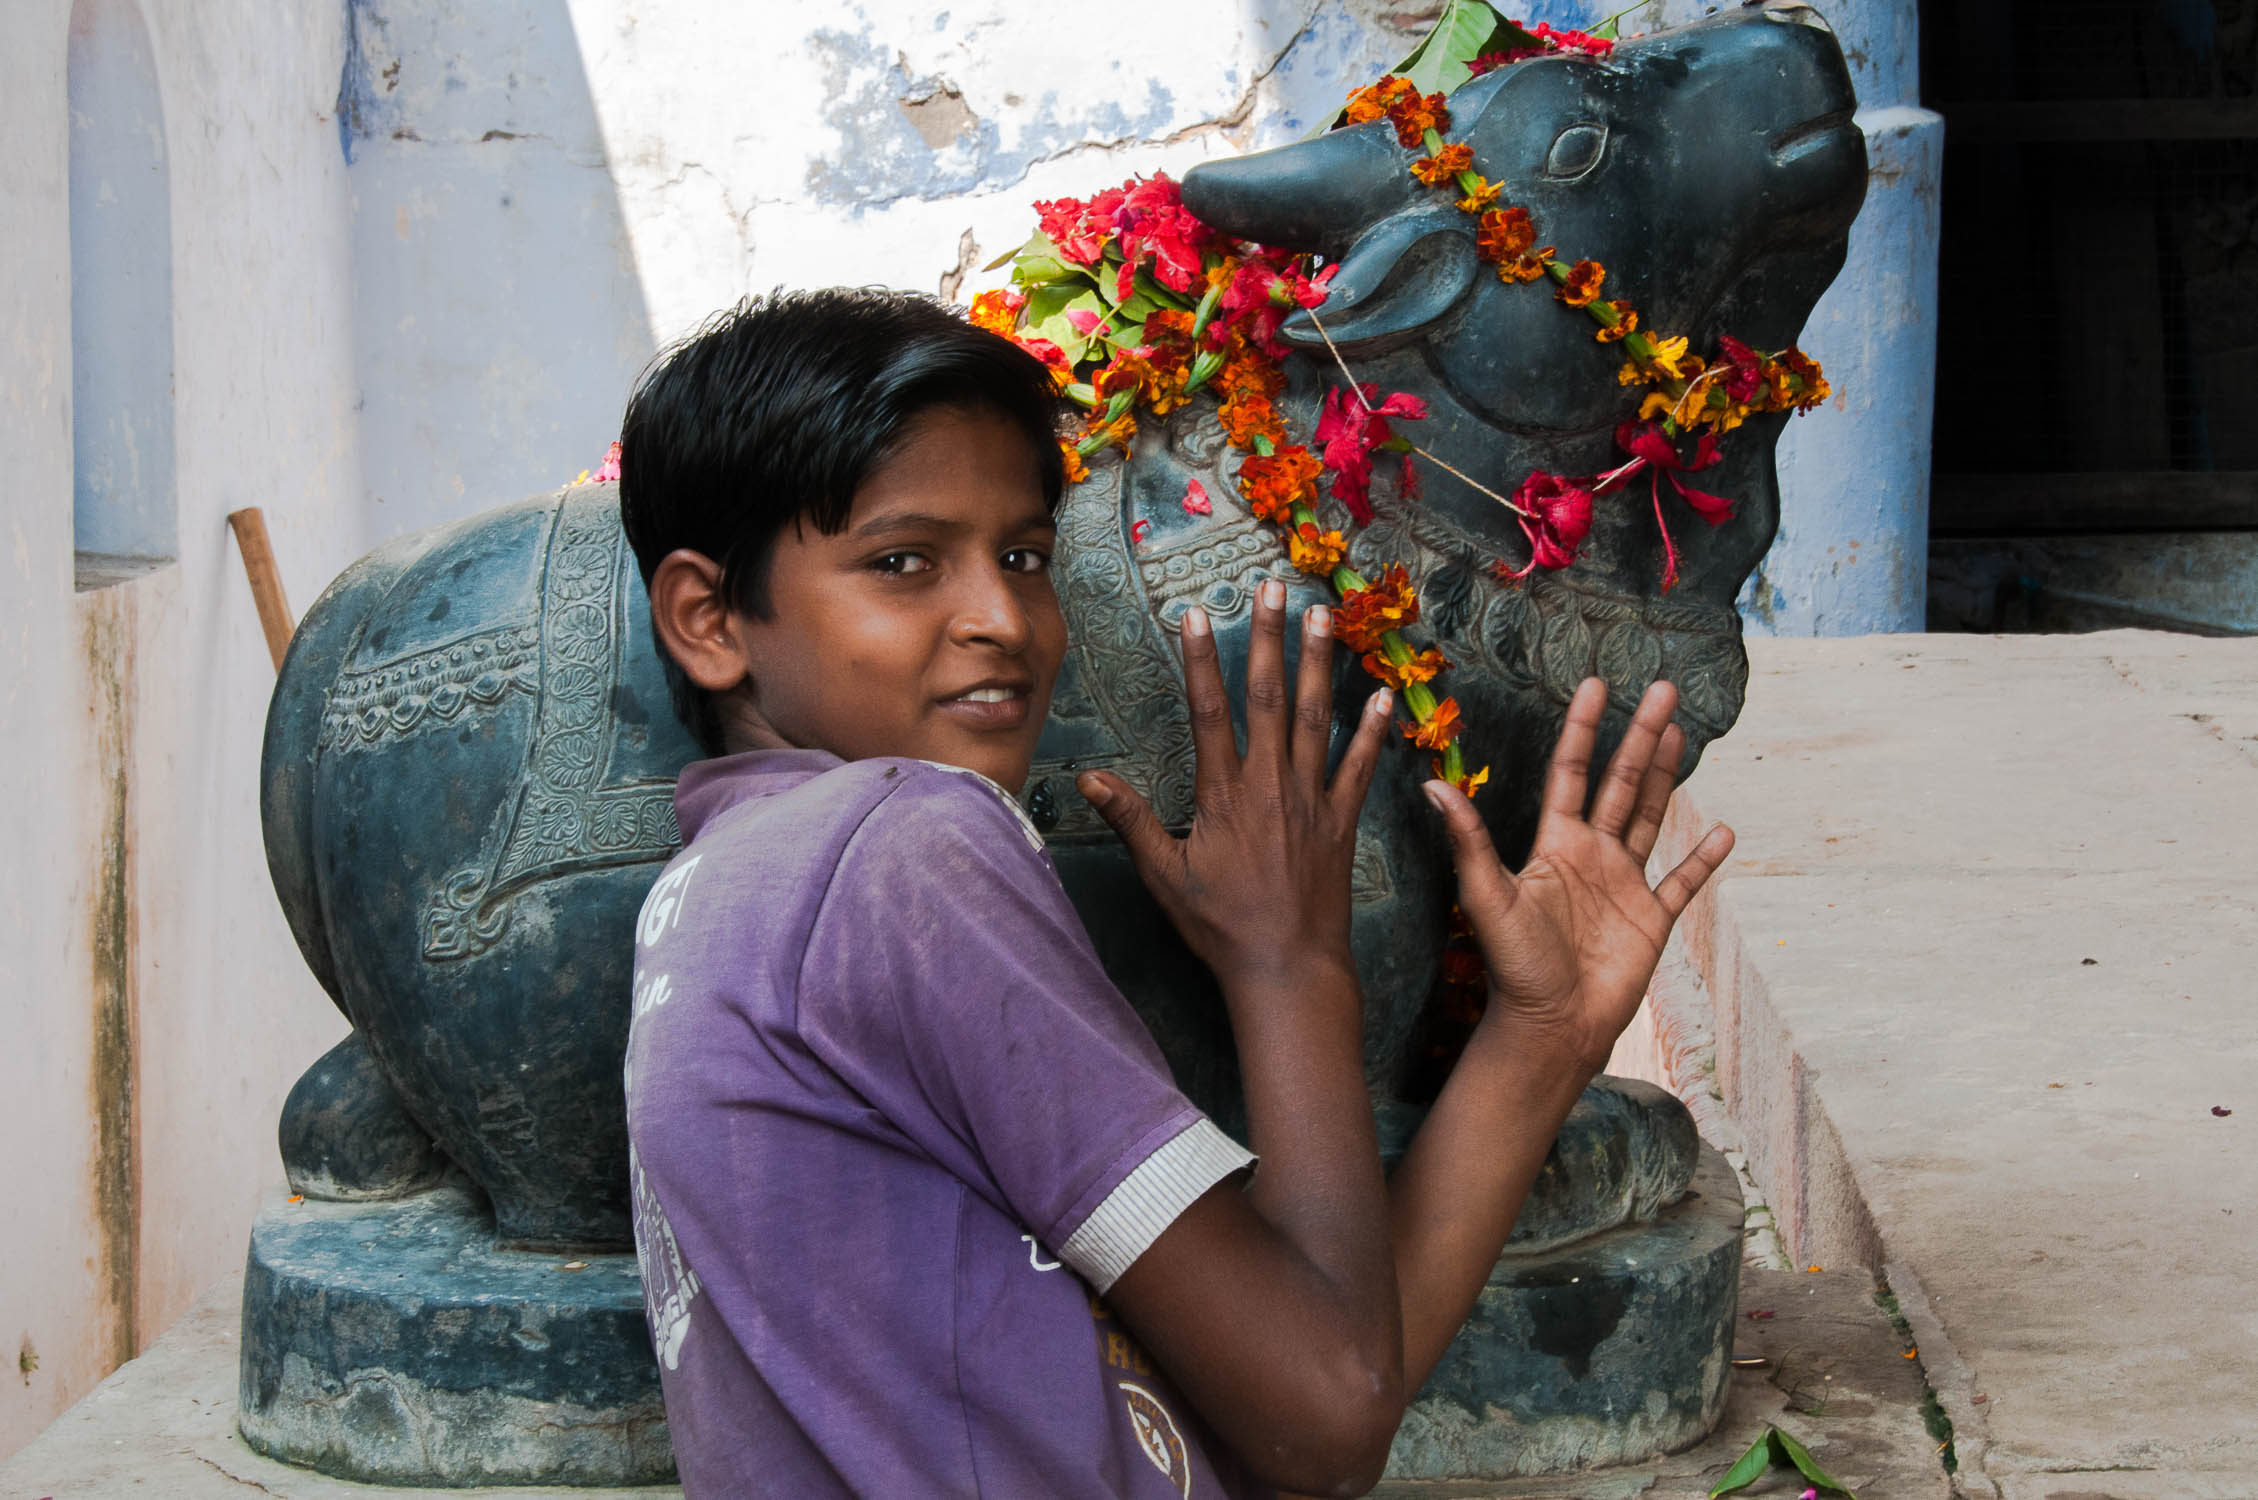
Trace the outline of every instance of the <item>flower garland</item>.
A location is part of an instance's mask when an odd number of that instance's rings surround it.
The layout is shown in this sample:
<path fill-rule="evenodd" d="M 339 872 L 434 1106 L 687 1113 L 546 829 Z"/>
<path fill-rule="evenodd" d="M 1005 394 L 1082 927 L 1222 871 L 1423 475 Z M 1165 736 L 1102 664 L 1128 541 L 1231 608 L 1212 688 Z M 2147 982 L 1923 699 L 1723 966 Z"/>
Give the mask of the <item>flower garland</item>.
<path fill-rule="evenodd" d="M 1373 579 L 1347 565 L 1344 533 L 1320 517 L 1320 482 L 1357 527 L 1373 520 L 1370 488 L 1376 451 L 1401 455 L 1397 486 L 1406 499 L 1419 495 L 1418 453 L 1511 510 L 1530 544 L 1530 560 L 1518 570 L 1493 562 L 1492 575 L 1507 583 L 1572 565 L 1591 528 L 1594 497 L 1619 488 L 1644 469 L 1665 554 L 1662 589 L 1678 582 L 1678 553 L 1661 506 L 1662 477 L 1710 525 L 1731 519 L 1734 501 L 1690 487 L 1682 477 L 1721 462 L 1716 441 L 1756 412 L 1809 411 L 1831 394 L 1820 367 L 1795 347 L 1770 355 L 1723 335 L 1711 361 L 1690 353 L 1686 336 L 1658 336 L 1626 299 L 1602 297 L 1608 272 L 1593 259 L 1561 263 L 1525 206 L 1501 202 L 1505 186 L 1476 173 L 1471 146 L 1442 140 L 1451 123 L 1446 97 L 1393 73 L 1349 95 L 1344 123 L 1391 122 L 1421 184 L 1455 193 L 1456 207 L 1474 218 L 1476 252 L 1506 284 L 1552 280 L 1557 301 L 1594 321 L 1596 341 L 1624 346 L 1618 385 L 1643 389 L 1639 410 L 1615 431 L 1628 461 L 1604 474 L 1580 478 L 1533 470 L 1508 498 L 1458 471 L 1394 431 L 1392 420 L 1423 420 L 1423 400 L 1358 382 L 1314 315 L 1338 266 L 1314 269 L 1311 256 L 1225 237 L 1185 209 L 1178 185 L 1161 173 L 1092 196 L 1035 203 L 1039 227 L 1026 245 L 988 268 L 1011 262 L 1017 290 L 986 290 L 973 299 L 970 320 L 1042 358 L 1063 392 L 1086 412 L 1080 432 L 1060 440 L 1070 483 L 1088 478 L 1088 461 L 1109 446 L 1127 454 L 1140 409 L 1163 417 L 1211 387 L 1226 440 L 1243 455 L 1236 484 L 1254 516 L 1279 528 L 1294 567 L 1329 582 L 1337 597 L 1334 637 L 1362 655 L 1364 670 L 1397 692 L 1411 718 L 1404 736 L 1435 754 L 1434 773 L 1472 796 L 1490 773 L 1465 769 L 1459 704 L 1430 686 L 1451 664 L 1437 646 L 1414 647 L 1403 633 L 1419 621 L 1421 604 L 1402 563 L 1386 564 Z M 1310 446 L 1292 441 L 1275 403 L 1286 387 L 1279 327 L 1297 309 L 1307 309 L 1346 379 L 1326 392 Z M 1542 55 L 1605 57 L 1615 44 L 1606 36 L 1498 20 L 1487 39 L 1505 44 L 1464 63 L 1470 77 Z M 1189 514 L 1209 514 L 1206 490 L 1193 480 L 1182 503 Z M 1691 457 L 1677 446 L 1687 433 L 1697 437 Z"/>
<path fill-rule="evenodd" d="M 1639 312 L 1628 300 L 1602 298 L 1608 271 L 1590 258 L 1562 264 L 1553 245 L 1538 246 L 1539 230 L 1526 206 L 1499 203 L 1504 186 L 1476 174 L 1470 146 L 1442 141 L 1451 119 L 1443 93 L 1421 94 L 1409 79 L 1390 74 L 1350 95 L 1345 117 L 1350 124 L 1389 120 L 1403 148 L 1424 151 L 1408 168 L 1423 185 L 1457 190 L 1456 208 L 1474 217 L 1476 253 L 1507 284 L 1550 278 L 1558 301 L 1596 322 L 1595 340 L 1624 346 L 1618 385 L 1647 388 L 1636 415 L 1618 426 L 1615 439 L 1630 461 L 1604 474 L 1580 479 L 1534 470 L 1506 503 L 1531 543 L 1530 561 L 1517 571 L 1493 563 L 1492 574 L 1507 582 L 1571 564 L 1590 530 L 1593 499 L 1622 485 L 1643 468 L 1650 474 L 1650 501 L 1666 555 L 1660 587 L 1667 592 L 1678 580 L 1678 553 L 1662 509 L 1659 487 L 1663 475 L 1695 512 L 1712 526 L 1732 518 L 1734 501 L 1687 486 L 1679 474 L 1699 472 L 1721 461 L 1716 440 L 1759 411 L 1810 411 L 1832 394 L 1820 366 L 1793 345 L 1777 354 L 1764 353 L 1729 335 L 1721 335 L 1713 361 L 1688 352 L 1689 338 L 1641 331 Z M 1560 53 L 1603 58 L 1615 45 L 1611 39 L 1538 25 L 1526 31 L 1509 22 L 1505 25 L 1516 44 L 1468 63 L 1474 76 L 1532 57 Z M 1681 457 L 1676 440 L 1697 433 L 1695 453 Z"/>
<path fill-rule="evenodd" d="M 1310 445 L 1292 442 L 1276 403 L 1287 385 L 1278 328 L 1295 309 L 1320 306 L 1335 267 L 1312 273 L 1308 256 L 1223 237 L 1184 209 L 1178 184 L 1160 173 L 1093 196 L 1036 203 L 1040 229 L 1015 256 L 1014 279 L 1025 291 L 991 290 L 974 297 L 972 322 L 1016 342 L 1047 363 L 1063 392 L 1086 412 L 1080 432 L 1060 440 L 1070 483 L 1088 478 L 1088 461 L 1109 446 L 1127 452 L 1141 410 L 1163 417 L 1203 390 L 1212 390 L 1226 439 L 1243 454 L 1236 485 L 1253 515 L 1280 528 L 1293 566 L 1330 583 L 1337 597 L 1334 638 L 1360 654 L 1366 672 L 1395 690 L 1411 717 L 1405 737 L 1435 754 L 1434 773 L 1471 794 L 1489 779 L 1487 767 L 1468 773 L 1459 744 L 1460 708 L 1428 685 L 1450 665 L 1437 648 L 1412 646 L 1403 633 L 1419 620 L 1420 602 L 1403 564 L 1391 564 L 1372 579 L 1347 565 L 1344 532 L 1319 518 L 1321 478 L 1358 526 L 1372 520 L 1370 485 L 1376 451 L 1403 455 L 1398 484 L 1416 493 L 1409 443 L 1395 434 L 1390 421 L 1424 419 L 1426 403 L 1404 392 L 1383 398 L 1370 386 L 1329 391 Z M 1212 509 L 1204 487 L 1194 480 L 1181 503 L 1193 515 Z"/>

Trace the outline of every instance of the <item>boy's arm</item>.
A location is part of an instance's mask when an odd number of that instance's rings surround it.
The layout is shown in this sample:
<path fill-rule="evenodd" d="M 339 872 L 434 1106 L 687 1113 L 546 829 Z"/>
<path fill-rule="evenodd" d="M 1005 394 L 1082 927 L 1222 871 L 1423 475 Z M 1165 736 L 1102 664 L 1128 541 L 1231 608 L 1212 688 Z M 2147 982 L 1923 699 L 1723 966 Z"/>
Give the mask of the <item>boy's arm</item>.
<path fill-rule="evenodd" d="M 1248 665 L 1246 752 L 1241 756 L 1205 613 L 1188 611 L 1183 632 L 1187 694 L 1197 757 L 1196 816 L 1188 838 L 1170 837 L 1136 793 L 1113 777 L 1085 776 L 1082 789 L 1121 835 L 1147 886 L 1221 985 L 1236 1039 L 1253 1147 L 1262 1159 L 1249 1185 L 1219 1184 L 1178 1216 L 1114 1283 L 1107 1298 L 1219 1435 L 1266 1482 L 1313 1493 L 1359 1493 L 1377 1479 L 1403 1408 L 1402 1337 L 1387 1208 L 1362 1066 L 1362 1003 L 1348 948 L 1351 864 L 1361 800 L 1390 723 L 1391 700 L 1383 689 L 1369 705 L 1330 785 L 1325 778 L 1332 648 L 1329 613 L 1313 609 L 1305 621 L 1298 693 L 1288 694 L 1283 663 L 1284 587 L 1272 580 L 1258 593 Z"/>
<path fill-rule="evenodd" d="M 1636 1012 L 1675 920 L 1732 849 L 1733 834 L 1720 824 L 1654 888 L 1648 888 L 1644 866 L 1661 828 L 1684 749 L 1684 734 L 1672 721 L 1678 695 L 1668 682 L 1647 689 L 1586 813 L 1587 777 L 1606 700 L 1605 682 L 1588 678 L 1571 701 L 1547 777 L 1532 854 L 1518 875 L 1504 870 L 1480 816 L 1464 796 L 1438 780 L 1425 788 L 1446 821 L 1458 873 L 1460 904 L 1484 952 L 1489 994 L 1484 1016 L 1391 1182 L 1392 1237 L 1403 1302 L 1406 1386 L 1417 1391 L 1469 1313 L 1566 1116 Z"/>
<path fill-rule="evenodd" d="M 1648 692 L 1587 820 L 1584 779 L 1605 697 L 1603 684 L 1587 682 L 1572 704 L 1547 788 L 1538 844 L 1520 878 L 1504 872 L 1470 803 L 1438 782 L 1428 790 L 1450 825 L 1464 906 L 1490 962 L 1491 1006 L 1390 1187 L 1382 1187 L 1361 1064 L 1361 1000 L 1346 953 L 1348 856 L 1389 701 L 1376 694 L 1330 789 L 1322 781 L 1331 645 L 1325 613 L 1313 610 L 1304 642 L 1298 712 L 1289 736 L 1282 656 L 1282 591 L 1266 587 L 1256 609 L 1248 678 L 1248 750 L 1241 761 L 1203 616 L 1186 616 L 1186 674 L 1200 767 L 1199 810 L 1189 839 L 1171 840 L 1127 787 L 1090 776 L 1084 789 L 1118 830 L 1161 904 L 1221 981 L 1234 1028 L 1260 1169 L 1245 1193 L 1219 1185 L 1186 1210 L 1114 1284 L 1110 1299 L 1220 1434 L 1262 1478 L 1292 1491 L 1355 1495 L 1376 1481 L 1403 1409 L 1461 1325 L 1566 1114 L 1636 1007 L 1670 924 L 1731 846 L 1718 831 L 1653 892 L 1642 876 L 1683 749 L 1666 684 Z"/>

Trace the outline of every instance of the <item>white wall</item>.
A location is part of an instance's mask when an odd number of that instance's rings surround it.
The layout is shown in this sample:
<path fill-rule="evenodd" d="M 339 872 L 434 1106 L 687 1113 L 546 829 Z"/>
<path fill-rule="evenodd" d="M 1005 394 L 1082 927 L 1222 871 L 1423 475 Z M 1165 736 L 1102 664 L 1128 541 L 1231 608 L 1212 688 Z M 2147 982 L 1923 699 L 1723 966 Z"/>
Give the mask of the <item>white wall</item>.
<path fill-rule="evenodd" d="M 256 764 L 271 670 L 223 516 L 236 506 L 262 505 L 298 606 L 361 548 L 342 162 L 332 116 L 343 41 L 338 13 L 271 0 L 212 0 L 147 7 L 169 158 L 177 563 L 135 581 L 84 594 L 73 591 L 72 352 L 66 68 L 70 0 L 13 0 L 0 11 L 0 196 L 7 217 L 0 266 L 0 433 L 7 455 L 8 497 L 0 511 L 0 1082 L 0 1196 L 0 1346 L 17 1353 L 20 1376 L 0 1385 L 0 1454 L 13 1450 L 238 1260 L 260 1185 L 280 1177 L 272 1124 L 286 1086 L 343 1028 L 289 941 L 265 875 L 256 815 Z"/>

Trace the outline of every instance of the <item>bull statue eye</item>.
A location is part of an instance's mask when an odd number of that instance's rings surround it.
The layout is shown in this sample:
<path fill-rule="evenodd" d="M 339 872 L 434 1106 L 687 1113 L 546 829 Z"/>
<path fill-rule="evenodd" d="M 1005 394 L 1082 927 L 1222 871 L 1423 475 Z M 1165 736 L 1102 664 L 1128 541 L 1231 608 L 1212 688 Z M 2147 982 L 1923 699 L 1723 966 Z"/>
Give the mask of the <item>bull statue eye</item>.
<path fill-rule="evenodd" d="M 1592 123 L 1580 123 L 1567 126 L 1553 141 L 1542 173 L 1549 178 L 1571 180 L 1585 175 L 1600 162 L 1609 135 L 1606 126 Z"/>

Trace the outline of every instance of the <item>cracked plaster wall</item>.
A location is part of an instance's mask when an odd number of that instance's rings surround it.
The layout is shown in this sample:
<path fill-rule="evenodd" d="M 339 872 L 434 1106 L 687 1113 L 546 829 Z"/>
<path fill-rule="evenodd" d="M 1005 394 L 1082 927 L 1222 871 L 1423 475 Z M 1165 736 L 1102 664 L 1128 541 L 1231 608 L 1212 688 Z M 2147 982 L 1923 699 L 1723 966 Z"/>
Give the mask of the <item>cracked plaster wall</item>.
<path fill-rule="evenodd" d="M 874 0 L 809 7 L 616 0 L 507 0 L 466 13 L 442 0 L 349 0 L 353 44 L 344 70 L 339 121 L 352 184 L 371 541 L 552 486 L 599 457 L 635 374 L 652 353 L 744 293 L 787 285 L 879 282 L 966 297 L 1003 276 L 978 270 L 1031 231 L 1031 202 L 1293 139 L 1403 52 L 1433 18 L 1434 0 L 1155 0 L 1135 7 L 1031 0 Z M 1797 635 L 1920 628 L 1923 615 L 1928 434 L 1934 348 L 1936 200 L 1942 122 L 1918 108 L 1914 0 L 1834 0 L 1822 7 L 1842 38 L 1859 90 L 1876 170 L 1847 271 L 1813 317 L 1807 342 L 1844 392 L 1831 412 L 1794 424 L 1782 446 L 1783 534 L 1742 602 L 1753 629 Z M 1652 29 L 1700 14 L 1689 0 L 1659 0 L 1625 18 L 1626 30 Z M 1588 26 L 1606 4 L 1538 0 L 1526 17 Z"/>

